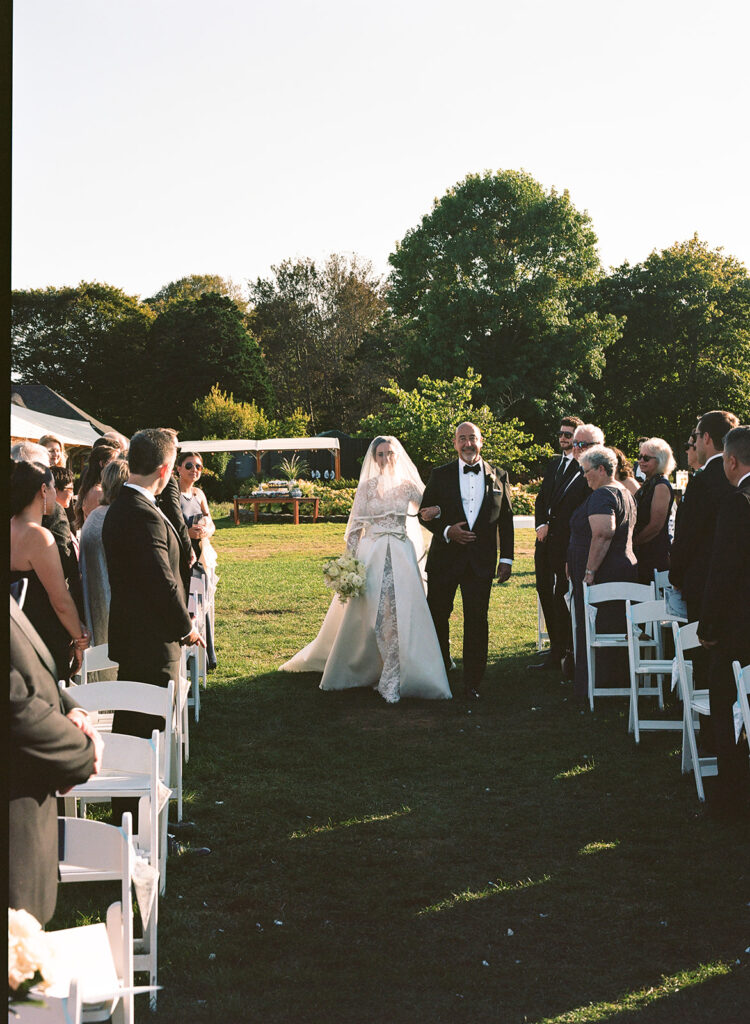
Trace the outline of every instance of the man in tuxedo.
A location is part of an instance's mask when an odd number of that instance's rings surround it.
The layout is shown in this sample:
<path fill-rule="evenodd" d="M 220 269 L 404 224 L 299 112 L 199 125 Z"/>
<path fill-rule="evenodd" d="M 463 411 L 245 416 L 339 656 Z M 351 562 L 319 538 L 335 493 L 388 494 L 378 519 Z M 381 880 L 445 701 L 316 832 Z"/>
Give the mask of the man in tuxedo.
<path fill-rule="evenodd" d="M 551 460 L 546 470 L 535 503 L 535 526 L 536 530 L 535 561 L 536 586 L 550 639 L 550 647 L 544 659 L 530 668 L 560 668 L 564 658 L 569 662 L 563 669 L 572 679 L 572 635 L 570 615 L 565 600 L 568 584 L 565 568 L 571 514 L 590 492 L 574 454 L 573 439 L 576 428 L 583 426 L 583 421 L 574 415 L 562 419 L 558 435 L 561 455 Z"/>
<path fill-rule="evenodd" d="M 58 688 L 55 662 L 35 628 L 11 596 L 10 601 L 10 687 L 8 711 L 9 725 L 9 907 L 26 910 L 44 924 L 54 915 L 58 878 L 58 837 L 56 792 L 85 781 L 100 768 L 102 742 L 84 710 L 79 708 L 67 692 Z"/>
<path fill-rule="evenodd" d="M 709 651 L 708 685 L 711 711 L 710 720 L 717 757 L 718 775 L 714 804 L 719 813 L 747 814 L 750 779 L 746 744 L 739 746 L 735 743 L 732 707 L 737 697 L 732 662 L 737 659 L 743 667 L 750 663 L 750 426 L 744 425 L 728 431 L 723 443 L 723 470 L 732 489 L 723 499 L 718 512 L 714 539 L 702 601 L 698 635 L 703 647 Z"/>
<path fill-rule="evenodd" d="M 480 454 L 483 443 L 481 433 L 473 423 L 459 424 L 454 439 L 458 460 L 433 469 L 423 495 L 422 508 L 438 505 L 441 509 L 439 516 L 424 524 L 433 536 L 426 564 L 428 580 L 428 602 L 446 668 L 450 669 L 449 626 L 456 590 L 460 587 L 464 616 L 463 656 L 464 662 L 464 687 L 467 698 L 477 699 L 487 660 L 488 646 L 488 609 L 493 579 L 496 574 L 500 583 L 506 582 L 511 575 L 514 550 L 514 533 L 510 486 L 507 473 L 484 462 Z M 498 538 L 500 557 L 498 564 Z"/>
<path fill-rule="evenodd" d="M 180 576 L 182 580 L 186 598 L 189 597 L 191 572 L 191 568 L 195 560 L 195 555 L 185 521 L 181 509 L 179 484 L 176 476 L 172 474 L 163 489 L 157 496 L 156 501 L 157 507 L 161 510 L 172 525 L 177 533 L 180 544 Z M 170 428 L 161 428 L 170 433 L 177 444 L 177 432 Z"/>

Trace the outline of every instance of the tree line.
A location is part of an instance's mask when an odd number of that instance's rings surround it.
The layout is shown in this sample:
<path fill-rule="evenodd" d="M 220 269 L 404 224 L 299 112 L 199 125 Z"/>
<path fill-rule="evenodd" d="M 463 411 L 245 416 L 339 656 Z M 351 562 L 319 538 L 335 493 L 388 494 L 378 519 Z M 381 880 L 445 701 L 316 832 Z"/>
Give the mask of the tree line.
<path fill-rule="evenodd" d="M 554 435 L 560 416 L 570 411 L 601 424 L 614 444 L 631 451 L 639 435 L 659 435 L 679 446 L 701 410 L 729 407 L 744 422 L 750 421 L 750 279 L 743 263 L 693 236 L 643 260 L 604 272 L 590 215 L 574 208 L 567 191 L 546 190 L 525 171 L 472 173 L 439 198 L 389 255 L 390 274 L 383 280 L 361 257 L 334 255 L 321 264 L 309 259 L 287 259 L 243 288 L 216 275 L 193 275 L 171 283 L 143 301 L 111 285 L 83 282 L 76 287 L 15 291 L 12 297 L 12 370 L 17 380 L 47 384 L 81 407 L 127 432 L 154 421 L 206 434 L 206 411 L 230 400 L 261 416 L 254 429 L 265 431 L 304 426 L 311 434 L 334 428 L 356 433 L 414 416 L 414 406 L 469 386 L 470 407 L 504 428 L 504 446 L 544 444 Z"/>

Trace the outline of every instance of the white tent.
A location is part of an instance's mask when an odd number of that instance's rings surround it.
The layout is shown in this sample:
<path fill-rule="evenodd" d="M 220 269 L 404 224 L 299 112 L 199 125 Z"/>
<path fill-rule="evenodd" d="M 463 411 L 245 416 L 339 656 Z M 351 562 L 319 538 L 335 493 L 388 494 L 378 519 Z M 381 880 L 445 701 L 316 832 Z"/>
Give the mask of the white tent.
<path fill-rule="evenodd" d="M 255 454 L 259 473 L 261 456 L 266 452 L 330 450 L 334 452 L 336 478 L 340 478 L 340 444 L 338 438 L 324 437 L 305 437 L 301 438 L 275 438 L 259 440 L 258 439 L 179 441 L 179 449 L 196 453 L 207 452 L 238 452 Z"/>
<path fill-rule="evenodd" d="M 53 434 L 68 446 L 80 446 L 91 447 L 100 435 L 86 421 L 59 417 L 37 412 L 11 403 L 11 412 L 10 435 L 13 440 L 30 440 L 37 441 L 46 434 Z"/>

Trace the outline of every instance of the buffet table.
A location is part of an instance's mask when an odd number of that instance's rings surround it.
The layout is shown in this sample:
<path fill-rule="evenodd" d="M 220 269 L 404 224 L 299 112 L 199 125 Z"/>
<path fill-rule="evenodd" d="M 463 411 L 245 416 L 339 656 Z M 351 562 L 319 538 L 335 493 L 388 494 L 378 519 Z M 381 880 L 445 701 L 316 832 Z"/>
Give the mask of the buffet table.
<path fill-rule="evenodd" d="M 255 495 L 251 496 L 234 496 L 234 525 L 240 525 L 239 508 L 241 504 L 253 506 L 253 522 L 258 523 L 259 506 L 270 504 L 293 504 L 293 520 L 295 525 L 299 525 L 299 510 L 300 504 L 305 502 L 313 504 L 313 522 L 317 521 L 319 510 L 319 497 L 291 496 L 287 495 L 281 496 L 272 496 Z"/>

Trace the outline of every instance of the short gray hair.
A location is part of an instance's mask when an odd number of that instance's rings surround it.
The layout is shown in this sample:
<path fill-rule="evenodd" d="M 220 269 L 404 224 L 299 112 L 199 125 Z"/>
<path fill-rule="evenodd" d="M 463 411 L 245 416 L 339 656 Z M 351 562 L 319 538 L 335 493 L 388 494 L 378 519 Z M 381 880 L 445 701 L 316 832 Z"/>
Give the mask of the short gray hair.
<path fill-rule="evenodd" d="M 591 433 L 596 444 L 599 445 L 603 445 L 605 438 L 604 432 L 596 425 L 589 423 L 578 425 L 574 433 L 574 438 L 580 431 L 585 430 Z"/>
<path fill-rule="evenodd" d="M 645 450 L 645 454 L 651 455 L 656 458 L 658 472 L 666 476 L 671 475 L 676 465 L 672 449 L 664 438 L 652 437 L 641 442 L 640 448 Z"/>
<path fill-rule="evenodd" d="M 111 505 L 119 494 L 122 487 L 129 479 L 129 464 L 124 458 L 116 458 L 110 462 L 103 468 L 101 476 L 101 484 L 103 495 L 102 505 Z"/>
<path fill-rule="evenodd" d="M 13 462 L 36 462 L 44 465 L 49 466 L 49 452 L 44 446 L 30 441 L 20 441 L 11 447 L 10 453 L 10 457 Z"/>
<path fill-rule="evenodd" d="M 724 448 L 724 452 L 729 455 L 733 455 L 740 464 L 750 466 L 750 425 L 741 425 L 734 428 L 727 433 L 723 440 Z"/>
<path fill-rule="evenodd" d="M 599 444 L 585 450 L 580 459 L 581 464 L 586 463 L 586 468 L 597 468 L 602 465 L 606 470 L 609 477 L 613 477 L 617 468 L 617 457 L 613 450 Z"/>

